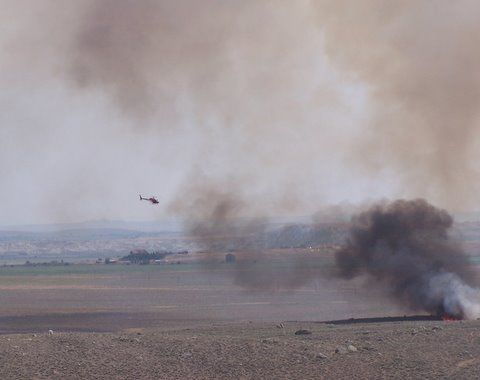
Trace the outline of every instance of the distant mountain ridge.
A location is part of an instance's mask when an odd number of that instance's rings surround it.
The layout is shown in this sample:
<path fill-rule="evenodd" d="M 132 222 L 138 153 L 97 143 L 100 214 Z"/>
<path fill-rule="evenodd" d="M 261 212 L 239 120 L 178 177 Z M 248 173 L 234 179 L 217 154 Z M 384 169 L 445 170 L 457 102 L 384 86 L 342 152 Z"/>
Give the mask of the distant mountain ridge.
<path fill-rule="evenodd" d="M 182 224 L 180 220 L 174 219 L 162 221 L 117 221 L 103 220 L 68 223 L 42 224 L 0 226 L 0 231 L 21 232 L 32 232 L 34 233 L 55 232 L 67 230 L 89 230 L 93 229 L 116 230 L 131 230 L 143 232 L 180 232 Z"/>
<path fill-rule="evenodd" d="M 171 235 L 176 233 L 167 231 L 161 232 L 152 231 L 150 232 L 146 232 L 134 230 L 107 228 L 87 228 L 85 229 L 69 229 L 65 230 L 41 232 L 21 231 L 0 231 L 0 241 L 47 241 L 51 242 L 68 240 L 69 241 L 82 241 L 103 240 L 132 239 L 142 237 L 160 237 L 163 235 L 167 234 Z"/>

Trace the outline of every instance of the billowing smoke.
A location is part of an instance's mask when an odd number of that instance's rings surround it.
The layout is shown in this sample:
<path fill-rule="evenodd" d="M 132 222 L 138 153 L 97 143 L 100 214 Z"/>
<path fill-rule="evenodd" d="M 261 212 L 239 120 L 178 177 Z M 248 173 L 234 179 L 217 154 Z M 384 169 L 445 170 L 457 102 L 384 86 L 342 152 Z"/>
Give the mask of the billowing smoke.
<path fill-rule="evenodd" d="M 480 78 L 476 65 L 480 58 L 480 3 L 473 0 L 451 1 L 447 0 L 431 1 L 406 0 L 400 1 L 367 0 L 363 1 L 335 0 L 319 0 L 311 3 L 317 8 L 319 25 L 325 32 L 325 47 L 328 55 L 343 72 L 368 86 L 370 101 L 368 107 L 370 114 L 362 125 L 364 139 L 355 149 L 352 158 L 371 173 L 388 167 L 401 184 L 401 197 L 414 197 L 422 196 L 450 209 L 469 206 L 476 202 L 478 191 L 478 171 L 474 157 L 478 151 L 477 139 L 479 127 Z"/>
<path fill-rule="evenodd" d="M 480 318 L 480 291 L 474 287 L 475 279 L 466 255 L 457 242 L 449 238 L 449 231 L 454 220 L 446 211 L 439 209 L 421 199 L 409 201 L 403 200 L 376 205 L 354 217 L 346 246 L 336 252 L 337 276 L 348 279 L 361 275 L 368 275 L 370 286 L 383 287 L 399 302 L 415 310 L 421 310 L 441 315 L 445 314 L 460 318 Z"/>
<path fill-rule="evenodd" d="M 325 66 L 325 57 L 316 51 L 322 35 L 306 2 L 296 4 L 286 1 L 196 1 L 106 0 L 87 2 L 68 50 L 70 62 L 66 75 L 76 89 L 93 89 L 105 92 L 133 127 L 133 131 L 147 131 L 162 139 L 168 134 L 181 135 L 187 141 L 194 140 L 192 165 L 195 169 L 187 170 L 181 183 L 180 197 L 174 196 L 170 210 L 181 211 L 189 229 L 199 213 L 209 217 L 205 210 L 208 199 L 211 205 L 213 219 L 220 215 L 215 212 L 224 210 L 224 195 L 237 204 L 227 211 L 237 219 L 247 214 L 254 219 L 258 214 L 277 213 L 297 208 L 307 196 L 313 198 L 309 187 L 299 187 L 292 191 L 292 172 L 300 182 L 312 177 L 314 169 L 307 150 L 328 149 L 319 139 L 319 126 L 329 121 L 328 109 L 338 104 L 339 91 L 331 87 Z M 223 185 L 232 176 L 237 186 L 228 194 Z M 229 237 L 238 235 L 231 223 L 225 223 L 222 228 L 232 227 Z M 305 149 L 297 150 L 294 144 L 302 144 Z M 215 218 L 206 223 L 215 227 Z M 311 103 L 321 99 L 322 104 Z"/>
<path fill-rule="evenodd" d="M 2 211 L 8 220 L 21 212 L 26 219 L 55 219 L 54 208 L 67 219 L 164 217 L 165 213 L 139 215 L 137 204 L 129 201 L 140 189 L 159 196 L 160 206 L 168 206 L 179 190 L 198 180 L 201 171 L 213 180 L 208 184 L 218 188 L 233 177 L 245 202 L 241 212 L 253 215 L 308 214 L 324 205 L 343 201 L 361 202 L 367 197 L 425 197 L 448 209 L 478 206 L 478 151 L 480 80 L 478 73 L 480 24 L 480 4 L 472 0 L 447 1 L 317 0 L 202 0 L 83 0 L 64 2 L 49 0 L 0 0 L 2 8 L 0 112 L 1 131 L 0 170 L 5 183 L 0 195 L 11 200 Z M 108 199 L 99 199 L 98 192 L 109 193 Z M 29 188 L 36 188 L 35 197 L 29 195 Z M 70 207 L 56 206 L 67 201 Z M 90 157 L 100 155 L 95 163 Z"/>
<path fill-rule="evenodd" d="M 197 158 L 207 172 L 216 166 L 217 187 L 232 171 L 242 192 L 249 193 L 243 209 L 255 214 L 257 200 L 271 199 L 276 202 L 262 212 L 280 213 L 290 206 L 314 201 L 306 186 L 294 186 L 288 181 L 304 183 L 315 177 L 315 192 L 322 198 L 321 174 L 310 167 L 312 156 L 317 165 L 334 152 L 328 151 L 325 142 L 341 119 L 336 108 L 345 106 L 339 99 L 339 91 L 324 78 L 336 75 L 354 86 L 364 87 L 367 100 L 355 123 L 361 131 L 359 138 L 351 129 L 352 146 L 333 134 L 333 145 L 342 153 L 333 160 L 350 156 L 350 164 L 361 166 L 366 174 L 382 172 L 394 185 L 395 196 L 424 196 L 443 206 L 467 207 L 474 202 L 478 184 L 478 172 L 472 164 L 475 160 L 480 80 L 477 74 L 479 25 L 478 4 L 470 0 L 430 2 L 369 0 L 360 2 L 328 0 L 291 2 L 249 1 L 150 1 L 106 0 L 99 2 L 87 2 L 67 50 L 70 59 L 67 75 L 80 88 L 96 88 L 106 92 L 122 112 L 135 120 L 135 128 L 150 124 L 156 131 L 192 129 L 190 135 L 198 134 L 200 141 Z M 323 70 L 325 55 L 335 70 Z M 325 105 L 336 111 L 334 118 L 328 117 Z M 190 170 L 186 183 L 199 180 Z M 261 168 L 269 182 L 253 168 Z M 297 144 L 303 149 L 292 149 Z"/>
<path fill-rule="evenodd" d="M 262 234 L 264 224 L 262 220 L 242 217 L 243 212 L 246 206 L 240 195 L 236 193 L 226 184 L 222 190 L 216 187 L 201 186 L 187 189 L 184 193 L 180 193 L 176 203 L 171 205 L 173 213 L 180 214 L 184 219 L 187 231 L 196 241 L 199 247 L 213 254 L 230 250 L 239 250 L 255 252 L 262 249 L 262 244 L 257 238 Z"/>

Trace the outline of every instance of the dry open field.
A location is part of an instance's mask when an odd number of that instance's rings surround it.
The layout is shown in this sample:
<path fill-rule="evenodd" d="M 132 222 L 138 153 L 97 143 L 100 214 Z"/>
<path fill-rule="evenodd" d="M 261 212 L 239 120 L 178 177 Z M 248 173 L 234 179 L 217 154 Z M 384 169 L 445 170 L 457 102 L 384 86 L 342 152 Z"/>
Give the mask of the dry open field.
<path fill-rule="evenodd" d="M 197 262 L 187 262 L 183 264 L 155 265 L 80 265 L 41 267 L 0 267 L 0 332 L 8 332 L 54 330 L 110 331 L 126 327 L 161 327 L 170 320 L 176 323 L 242 321 L 274 322 L 295 320 L 308 321 L 318 321 L 362 316 L 397 315 L 406 311 L 389 302 L 380 289 L 375 290 L 362 288 L 358 282 L 338 281 L 322 274 L 311 278 L 307 284 L 294 289 L 282 285 L 281 279 L 271 278 L 271 282 L 280 281 L 269 290 L 248 289 L 235 284 L 236 266 L 220 263 L 207 266 Z M 305 261 L 303 267 L 295 267 L 296 277 L 311 276 L 313 262 Z M 258 263 L 275 272 L 276 265 L 280 270 L 293 262 L 287 261 Z M 332 259 L 318 255 L 312 261 L 321 263 L 313 272 L 328 268 Z"/>
<path fill-rule="evenodd" d="M 7 267 L 0 270 L 0 378 L 166 378 L 438 378 L 471 378 L 480 368 L 480 324 L 475 322 L 410 321 L 333 325 L 314 322 L 351 318 L 387 316 L 402 316 L 411 312 L 389 302 L 380 289 L 368 290 L 362 287 L 360 282 L 341 282 L 321 275 L 313 279 L 306 285 L 294 290 L 279 286 L 267 291 L 247 290 L 234 284 L 231 265 L 219 264 L 207 267 L 192 262 L 183 264 L 147 266 L 73 265 L 62 267 Z M 358 351 L 336 355 L 335 348 L 353 344 Z M 307 328 L 313 334 L 298 336 L 293 334 L 300 328 Z M 324 258 L 326 268 L 330 259 Z"/>

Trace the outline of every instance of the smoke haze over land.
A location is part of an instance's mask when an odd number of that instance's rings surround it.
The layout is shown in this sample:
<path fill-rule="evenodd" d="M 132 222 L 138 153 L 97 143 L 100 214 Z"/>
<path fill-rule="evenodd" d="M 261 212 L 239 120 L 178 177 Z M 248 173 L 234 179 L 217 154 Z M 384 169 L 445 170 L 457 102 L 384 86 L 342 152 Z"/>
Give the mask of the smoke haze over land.
<path fill-rule="evenodd" d="M 426 197 L 434 203 L 455 210 L 477 209 L 478 173 L 473 164 L 478 158 L 478 109 L 480 81 L 476 68 L 479 56 L 480 6 L 474 1 L 272 1 L 219 1 L 87 0 L 60 2 L 48 0 L 1 1 L 0 121 L 1 224 L 83 220 L 88 219 L 156 219 L 172 215 L 194 220 L 205 215 L 210 226 L 227 198 L 234 207 L 228 209 L 229 218 L 311 214 L 324 206 L 346 200 L 355 203 L 382 197 Z M 136 202 L 139 193 L 159 196 L 160 206 L 155 208 Z"/>

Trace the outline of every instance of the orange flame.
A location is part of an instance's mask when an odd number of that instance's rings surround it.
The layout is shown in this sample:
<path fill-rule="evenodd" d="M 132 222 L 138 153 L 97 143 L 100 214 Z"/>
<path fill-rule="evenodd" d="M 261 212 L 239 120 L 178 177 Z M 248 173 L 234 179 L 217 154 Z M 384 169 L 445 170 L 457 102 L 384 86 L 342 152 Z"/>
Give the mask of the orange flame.
<path fill-rule="evenodd" d="M 461 318 L 447 314 L 443 314 L 445 315 L 442 315 L 442 320 L 446 322 L 449 321 L 457 321 L 461 320 Z"/>

